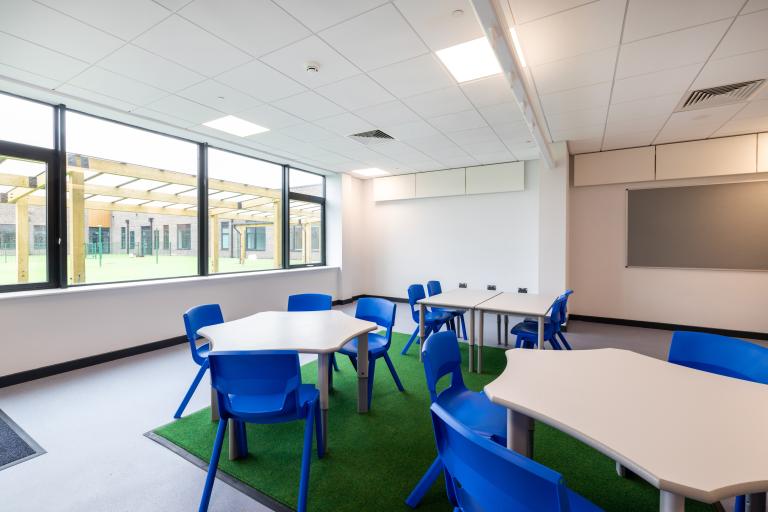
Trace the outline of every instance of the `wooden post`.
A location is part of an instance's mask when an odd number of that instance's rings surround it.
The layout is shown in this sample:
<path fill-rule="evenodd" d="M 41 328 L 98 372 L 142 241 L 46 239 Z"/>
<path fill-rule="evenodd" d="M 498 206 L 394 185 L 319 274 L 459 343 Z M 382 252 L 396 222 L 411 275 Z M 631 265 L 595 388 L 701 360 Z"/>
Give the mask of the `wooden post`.
<path fill-rule="evenodd" d="M 76 169 L 70 171 L 71 191 L 71 205 L 72 217 L 71 246 L 72 272 L 71 276 L 73 284 L 84 283 L 86 280 L 85 263 L 85 221 L 84 178 L 82 170 Z"/>
<path fill-rule="evenodd" d="M 209 242 L 212 248 L 210 256 L 210 273 L 219 273 L 219 257 L 220 235 L 220 222 L 217 214 L 210 217 L 211 227 L 211 234 Z"/>
<path fill-rule="evenodd" d="M 239 235 L 240 245 L 240 265 L 245 264 L 246 258 L 246 240 L 247 226 L 241 226 L 243 230 L 236 229 Z"/>
<path fill-rule="evenodd" d="M 274 268 L 282 268 L 282 227 L 283 223 L 282 206 L 280 200 L 277 200 L 273 203 L 274 207 L 274 216 L 273 231 L 274 241 L 273 248 Z"/>
<path fill-rule="evenodd" d="M 27 283 L 29 280 L 29 229 L 28 202 L 26 198 L 21 198 L 16 203 L 15 209 L 16 217 L 16 241 L 17 283 Z"/>

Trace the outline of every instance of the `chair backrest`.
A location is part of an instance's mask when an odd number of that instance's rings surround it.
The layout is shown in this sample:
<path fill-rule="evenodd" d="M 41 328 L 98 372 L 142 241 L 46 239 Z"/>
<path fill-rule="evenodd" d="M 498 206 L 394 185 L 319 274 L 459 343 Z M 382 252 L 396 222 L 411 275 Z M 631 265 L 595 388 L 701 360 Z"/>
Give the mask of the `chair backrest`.
<path fill-rule="evenodd" d="M 302 383 L 299 358 L 297 351 L 227 351 L 209 353 L 209 359 L 212 387 L 217 391 L 220 416 L 226 418 L 233 416 L 230 399 L 233 394 L 257 398 L 249 401 L 249 412 L 267 415 L 282 415 L 299 411 L 299 387 Z"/>
<path fill-rule="evenodd" d="M 437 382 L 446 375 L 451 374 L 451 385 L 445 390 L 466 390 L 461 371 L 461 357 L 457 338 L 455 332 L 449 330 L 441 332 L 434 333 L 425 341 L 422 357 L 428 389 L 433 403 L 437 400 Z"/>
<path fill-rule="evenodd" d="M 561 325 L 565 322 L 566 306 L 567 301 L 567 297 L 565 294 L 556 298 L 555 300 L 550 308 L 550 317 L 552 326 L 557 330 L 560 330 Z"/>
<path fill-rule="evenodd" d="M 573 290 L 569 289 L 563 293 L 560 297 L 564 299 L 564 301 L 562 305 L 562 319 L 561 324 L 565 322 L 567 318 L 567 303 L 569 298 L 572 293 L 573 295 Z"/>
<path fill-rule="evenodd" d="M 408 298 L 409 304 L 411 311 L 413 320 L 418 323 L 419 321 L 419 311 L 417 307 L 417 302 L 422 299 L 426 297 L 425 291 L 423 285 L 419 284 L 413 284 L 408 287 Z"/>
<path fill-rule="evenodd" d="M 427 291 L 429 295 L 430 296 L 432 296 L 442 293 L 441 285 L 440 281 L 432 280 L 427 282 Z"/>
<path fill-rule="evenodd" d="M 685 331 L 676 331 L 673 335 L 668 357 L 668 361 L 676 364 L 717 374 L 764 384 L 768 384 L 768 348 L 743 340 L 714 334 Z"/>
<path fill-rule="evenodd" d="M 183 315 L 186 335 L 189 343 L 193 358 L 197 364 L 203 364 L 204 360 L 198 353 L 196 342 L 200 337 L 197 334 L 197 330 L 207 326 L 219 324 L 224 322 L 220 305 L 216 304 L 205 304 L 189 308 Z"/>
<path fill-rule="evenodd" d="M 431 410 L 437 449 L 446 474 L 446 482 L 458 502 L 454 505 L 464 512 L 476 512 L 498 510 L 549 512 L 569 510 L 568 496 L 562 475 L 540 464 L 477 434 L 459 422 L 447 411 L 438 404 L 432 404 Z"/>
<path fill-rule="evenodd" d="M 357 301 L 355 317 L 367 321 L 373 322 L 382 327 L 386 328 L 386 334 L 387 344 L 391 343 L 392 331 L 395 322 L 396 304 L 388 300 L 380 298 L 364 297 Z"/>
<path fill-rule="evenodd" d="M 330 310 L 332 307 L 332 299 L 331 295 L 312 293 L 307 293 L 303 294 L 296 294 L 288 296 L 288 311 L 317 311 Z"/>

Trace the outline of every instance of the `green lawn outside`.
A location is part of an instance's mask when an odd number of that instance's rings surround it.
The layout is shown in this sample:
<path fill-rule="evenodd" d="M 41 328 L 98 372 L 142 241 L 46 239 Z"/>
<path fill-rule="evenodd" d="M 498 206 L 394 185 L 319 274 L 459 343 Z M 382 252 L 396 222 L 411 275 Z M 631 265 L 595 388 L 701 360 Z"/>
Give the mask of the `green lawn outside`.
<path fill-rule="evenodd" d="M 197 274 L 197 258 L 193 256 L 172 256 L 168 255 L 133 257 L 123 254 L 107 254 L 102 256 L 101 262 L 97 257 L 90 256 L 86 258 L 86 283 L 98 283 L 152 279 L 170 277 L 192 276 Z M 241 265 L 238 258 L 219 258 L 219 272 L 236 272 L 265 270 L 273 268 L 273 259 L 254 260 L 248 259 Z M 17 284 L 16 255 L 4 255 L 0 253 L 0 285 Z M 29 283 L 46 281 L 46 258 L 42 254 L 29 257 Z"/>

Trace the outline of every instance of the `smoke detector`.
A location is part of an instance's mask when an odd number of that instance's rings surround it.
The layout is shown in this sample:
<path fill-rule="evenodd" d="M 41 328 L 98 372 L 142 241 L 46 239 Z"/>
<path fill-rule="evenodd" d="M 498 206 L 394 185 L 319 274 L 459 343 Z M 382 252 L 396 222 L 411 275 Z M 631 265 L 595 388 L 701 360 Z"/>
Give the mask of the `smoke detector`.
<path fill-rule="evenodd" d="M 305 63 L 305 68 L 306 72 L 311 73 L 318 73 L 320 68 L 320 67 L 319 63 L 312 61 Z"/>
<path fill-rule="evenodd" d="M 690 91 L 680 102 L 675 110 L 677 112 L 687 111 L 719 106 L 736 103 L 745 102 L 765 83 L 765 79 L 758 79 L 749 81 L 730 84 L 714 87 Z"/>
<path fill-rule="evenodd" d="M 370 145 L 382 143 L 390 141 L 395 139 L 388 134 L 380 130 L 376 129 L 376 130 L 367 131 L 349 135 L 349 138 L 366 145 Z"/>

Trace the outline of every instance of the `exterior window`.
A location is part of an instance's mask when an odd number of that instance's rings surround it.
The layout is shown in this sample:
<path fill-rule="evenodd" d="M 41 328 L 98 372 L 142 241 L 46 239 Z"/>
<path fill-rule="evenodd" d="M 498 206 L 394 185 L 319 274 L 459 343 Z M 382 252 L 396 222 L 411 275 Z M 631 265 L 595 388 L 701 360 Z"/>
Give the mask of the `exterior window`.
<path fill-rule="evenodd" d="M 11 252 L 15 253 L 16 237 L 16 228 L 15 224 L 0 224 L 0 248 L 4 253 Z"/>
<path fill-rule="evenodd" d="M 177 249 L 182 250 L 191 250 L 191 224 L 178 224 L 177 227 Z"/>
<path fill-rule="evenodd" d="M 221 250 L 230 250 L 230 240 L 229 223 L 230 222 L 226 221 L 221 223 Z"/>
<path fill-rule="evenodd" d="M 291 266 L 315 265 L 324 263 L 323 223 L 324 219 L 325 197 L 325 184 L 323 176 L 294 169 L 290 169 L 289 174 L 290 199 L 289 216 L 290 227 L 289 234 L 289 261 Z"/>
<path fill-rule="evenodd" d="M 266 227 L 247 227 L 246 236 L 246 249 L 249 251 L 266 251 Z"/>
<path fill-rule="evenodd" d="M 312 226 L 311 231 L 311 250 L 314 252 L 320 250 L 320 226 Z"/>
<path fill-rule="evenodd" d="M 303 228 L 301 224 L 296 224 L 291 226 L 290 233 L 290 247 L 292 252 L 297 251 L 302 251 L 303 243 Z"/>
<path fill-rule="evenodd" d="M 33 249 L 36 251 L 46 250 L 47 246 L 47 226 L 43 225 L 33 225 Z"/>
<path fill-rule="evenodd" d="M 168 226 L 167 224 L 163 226 L 163 249 L 166 250 L 170 250 L 170 235 L 169 224 Z"/>
<path fill-rule="evenodd" d="M 68 253 L 70 272 L 69 281 L 72 285 L 197 275 L 198 271 L 195 237 L 197 233 L 197 179 L 199 146 L 193 143 L 74 112 L 68 112 L 66 118 L 67 140 L 67 206 L 69 223 Z M 178 229 L 178 248 L 187 251 L 180 254 L 158 253 L 161 229 L 166 234 L 164 226 L 186 226 Z M 111 251 L 110 235 L 120 227 L 121 251 Z"/>

